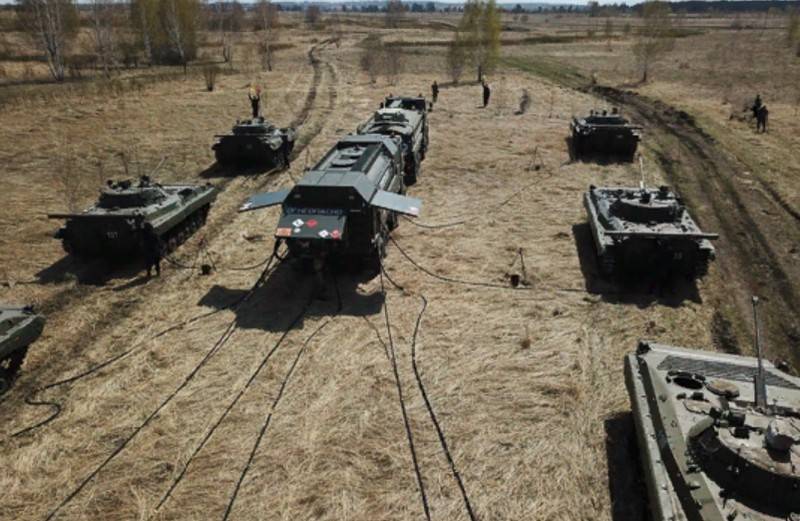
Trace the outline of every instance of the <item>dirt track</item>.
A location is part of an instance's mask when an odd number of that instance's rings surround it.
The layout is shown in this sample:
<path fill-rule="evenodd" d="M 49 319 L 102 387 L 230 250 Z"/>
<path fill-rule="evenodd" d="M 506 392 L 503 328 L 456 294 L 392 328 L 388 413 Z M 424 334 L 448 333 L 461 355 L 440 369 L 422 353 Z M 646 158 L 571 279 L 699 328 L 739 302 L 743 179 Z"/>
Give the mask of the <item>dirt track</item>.
<path fill-rule="evenodd" d="M 337 278 L 326 301 L 309 302 L 310 283 L 282 264 L 255 288 L 258 271 L 224 271 L 225 265 L 256 265 L 269 251 L 277 211 L 234 213 L 243 196 L 264 186 L 284 186 L 301 173 L 306 153 L 312 162 L 341 134 L 354 128 L 386 93 L 362 80 L 349 50 L 328 47 L 315 68 L 316 93 L 303 130 L 306 149 L 286 176 L 230 182 L 226 196 L 212 212 L 218 232 L 208 240 L 223 269 L 209 278 L 174 269 L 160 281 L 141 286 L 124 284 L 116 297 L 112 288 L 84 288 L 88 302 L 57 312 L 45 350 L 34 350 L 16 392 L 0 405 L 3 450 L 9 457 L 9 472 L 0 479 L 0 511 L 20 520 L 61 519 L 224 519 L 310 519 L 425 519 L 425 504 L 432 519 L 466 520 L 471 509 L 479 520 L 639 520 L 644 509 L 630 446 L 629 404 L 622 382 L 622 357 L 642 338 L 711 349 L 717 315 L 726 317 L 724 280 L 736 270 L 721 261 L 732 246 L 722 245 L 718 267 L 690 294 L 666 295 L 622 292 L 599 279 L 579 198 L 590 183 L 635 183 L 639 177 L 633 166 L 570 163 L 564 139 L 571 112 L 597 104 L 596 98 L 510 71 L 496 80 L 491 107 L 478 109 L 479 89 L 470 85 L 444 89 L 431 118 L 431 146 L 419 183 L 410 191 L 424 200 L 423 224 L 464 222 L 456 227 L 424 228 L 403 221 L 389 250 L 385 270 L 403 289 L 377 279 Z M 23 405 L 23 397 L 35 387 L 76 373 L 128 348 L 136 350 L 105 369 L 43 396 L 65 406 L 58 419 L 26 436 L 8 439 L 8 434 L 42 419 L 44 410 Z M 693 143 L 696 131 L 678 115 L 668 118 L 633 97 L 624 100 L 652 125 L 653 156 L 669 159 L 676 133 Z M 667 160 L 652 178 L 676 181 L 706 228 L 715 229 L 714 208 L 691 176 Z M 724 174 L 723 164 L 703 143 L 682 153 L 680 160 Z M 408 73 L 400 82 L 409 92 L 425 92 L 429 78 Z M 527 114 L 513 115 L 523 86 L 538 100 Z M 522 275 L 520 248 L 529 285 L 510 290 L 508 274 Z M 189 261 L 197 245 L 189 243 L 180 258 Z M 230 307 L 253 288 L 250 298 L 237 307 Z M 72 320 L 83 326 L 63 334 Z M 423 296 L 429 304 L 420 319 Z M 184 321 L 182 328 L 158 333 Z"/>
<path fill-rule="evenodd" d="M 800 267 L 789 254 L 800 242 L 797 213 L 767 184 L 757 175 L 747 172 L 747 168 L 725 152 L 724 146 L 702 130 L 690 115 L 667 105 L 632 92 L 597 86 L 594 91 L 615 104 L 623 105 L 633 117 L 645 125 L 647 146 L 653 149 L 669 183 L 678 189 L 705 228 L 720 233 L 717 261 L 726 284 L 725 293 L 717 296 L 717 305 L 738 310 L 736 316 L 727 317 L 728 321 L 740 324 L 751 324 L 748 302 L 751 295 L 759 295 L 769 303 L 770 312 L 765 321 L 770 356 L 789 358 L 795 365 L 800 364 L 800 328 L 796 311 L 800 306 L 797 283 L 800 278 Z M 718 349 L 746 353 L 751 352 L 751 345 L 731 345 L 730 339 L 717 336 Z M 749 325 L 738 329 L 741 338 L 747 338 Z M 726 336 L 723 327 L 719 334 Z"/>

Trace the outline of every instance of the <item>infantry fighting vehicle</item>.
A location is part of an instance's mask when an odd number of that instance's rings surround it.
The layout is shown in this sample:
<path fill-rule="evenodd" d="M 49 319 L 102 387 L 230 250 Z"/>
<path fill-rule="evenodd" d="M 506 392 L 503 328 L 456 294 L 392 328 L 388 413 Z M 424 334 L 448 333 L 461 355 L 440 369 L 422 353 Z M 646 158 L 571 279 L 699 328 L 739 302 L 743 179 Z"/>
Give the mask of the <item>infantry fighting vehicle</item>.
<path fill-rule="evenodd" d="M 635 353 L 625 357 L 625 377 L 630 398 L 653 521 L 797 521 L 800 517 L 800 379 L 786 374 L 762 359 L 692 350 L 642 341 Z"/>
<path fill-rule="evenodd" d="M 384 99 L 381 108 L 396 108 L 416 111 L 420 113 L 427 113 L 429 106 L 426 100 L 423 96 L 396 96 L 390 95 Z"/>
<path fill-rule="evenodd" d="M 707 271 L 709 262 L 714 258 L 715 251 L 710 241 L 718 238 L 718 234 L 701 232 L 678 196 L 665 185 L 657 189 L 645 187 L 643 183 L 639 188 L 611 187 L 592 187 L 584 194 L 584 203 L 601 269 L 605 275 L 610 275 L 620 268 L 627 273 L 636 274 L 647 272 L 654 275 L 674 274 L 689 277 L 703 276 Z"/>
<path fill-rule="evenodd" d="M 10 387 L 18 373 L 26 355 L 29 347 L 40 335 L 43 329 L 45 320 L 42 316 L 36 314 L 31 307 L 16 308 L 0 305 L 0 395 L 4 394 Z"/>
<path fill-rule="evenodd" d="M 280 168 L 288 168 L 296 136 L 296 130 L 292 127 L 278 128 L 262 117 L 237 122 L 233 127 L 231 134 L 215 136 L 216 141 L 212 146 L 217 162 L 222 165 L 237 165 L 241 166 L 262 165 L 270 165 Z"/>
<path fill-rule="evenodd" d="M 205 223 L 208 211 L 217 194 L 217 189 L 210 185 L 163 185 L 152 182 L 149 177 L 143 176 L 137 184 L 129 180 L 117 182 L 110 181 L 102 191 L 97 204 L 78 214 L 49 214 L 49 218 L 66 220 L 65 226 L 54 235 L 61 239 L 65 252 L 79 256 L 115 258 L 141 253 L 143 225 L 147 222 L 151 223 L 167 251 L 171 251 Z"/>
<path fill-rule="evenodd" d="M 413 185 L 417 181 L 421 168 L 421 162 L 425 157 L 428 145 L 428 130 L 427 115 L 425 111 L 410 110 L 402 108 L 382 108 L 375 112 L 368 121 L 359 126 L 357 130 L 358 134 L 380 134 L 390 136 L 399 136 L 402 140 L 402 144 L 404 163 L 404 181 L 407 186 Z"/>
<path fill-rule="evenodd" d="M 276 238 L 286 242 L 292 257 L 313 261 L 317 270 L 327 260 L 344 260 L 351 266 L 363 266 L 365 260 L 373 267 L 377 266 L 384 255 L 389 232 L 398 225 L 397 213 L 417 217 L 421 204 L 420 200 L 404 196 L 402 143 L 400 138 L 371 134 L 348 136 L 338 142 L 292 189 L 254 195 L 239 210 L 246 211 L 282 204 L 282 211 L 275 234 Z"/>
<path fill-rule="evenodd" d="M 632 161 L 641 137 L 642 127 L 633 125 L 614 110 L 610 115 L 605 111 L 599 112 L 591 111 L 589 116 L 581 118 L 574 117 L 570 124 L 573 153 L 576 159 L 594 155 L 613 156 Z"/>

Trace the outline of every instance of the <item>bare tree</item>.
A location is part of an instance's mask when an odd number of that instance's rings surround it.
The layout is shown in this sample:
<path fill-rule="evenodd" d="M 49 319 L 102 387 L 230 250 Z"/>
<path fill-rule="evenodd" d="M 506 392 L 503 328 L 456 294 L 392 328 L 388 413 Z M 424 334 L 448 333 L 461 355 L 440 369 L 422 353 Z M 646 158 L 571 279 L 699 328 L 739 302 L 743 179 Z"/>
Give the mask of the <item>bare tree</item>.
<path fill-rule="evenodd" d="M 462 18 L 459 23 L 458 31 L 460 35 L 460 40 L 464 53 L 465 62 L 477 67 L 478 73 L 478 81 L 482 81 L 482 73 L 493 70 L 499 57 L 501 24 L 500 12 L 494 0 L 467 0 L 464 5 Z"/>
<path fill-rule="evenodd" d="M 612 50 L 612 40 L 614 31 L 614 27 L 611 18 L 606 18 L 604 28 L 604 34 L 607 41 L 607 49 L 610 53 Z"/>
<path fill-rule="evenodd" d="M 55 171 L 56 180 L 60 186 L 69 212 L 72 213 L 79 211 L 80 198 L 83 186 L 81 178 L 75 166 L 75 155 L 74 148 L 65 136 L 61 144 L 61 149 Z"/>
<path fill-rule="evenodd" d="M 385 22 L 387 28 L 398 28 L 406 12 L 401 0 L 388 0 L 386 7 L 386 13 Z"/>
<path fill-rule="evenodd" d="M 787 45 L 795 52 L 796 56 L 800 57 L 800 11 L 796 10 L 793 10 L 789 13 L 787 27 Z"/>
<path fill-rule="evenodd" d="M 182 66 L 186 72 L 188 60 L 194 57 L 196 50 L 196 38 L 200 15 L 200 6 L 198 0 L 163 0 L 160 6 L 163 35 L 167 43 L 167 49 Z"/>
<path fill-rule="evenodd" d="M 401 52 L 393 51 L 389 48 L 385 46 L 382 46 L 380 57 L 380 61 L 382 65 L 382 69 L 386 77 L 387 83 L 394 86 L 403 72 L 405 67 L 404 57 Z"/>
<path fill-rule="evenodd" d="M 317 28 L 321 20 L 321 10 L 319 6 L 315 5 L 310 5 L 306 8 L 305 15 L 305 20 L 308 25 L 312 28 Z"/>
<path fill-rule="evenodd" d="M 658 0 L 649 0 L 642 5 L 641 15 L 642 23 L 638 30 L 635 42 L 632 49 L 641 73 L 641 82 L 647 82 L 649 73 L 653 65 L 674 47 L 674 32 L 670 15 L 671 11 L 668 3 Z"/>
<path fill-rule="evenodd" d="M 447 71 L 453 83 L 457 85 L 463 74 L 467 61 L 467 55 L 465 47 L 459 32 L 457 30 L 452 41 L 448 47 L 446 57 L 446 63 Z"/>
<path fill-rule="evenodd" d="M 208 65 L 203 68 L 203 74 L 207 90 L 210 92 L 214 90 L 216 84 L 216 80 L 219 70 L 219 68 L 215 65 Z"/>
<path fill-rule="evenodd" d="M 110 77 L 111 69 L 114 64 L 114 59 L 116 46 L 115 29 L 116 5 L 113 0 L 92 0 L 91 7 L 91 17 L 94 51 L 98 61 L 106 77 Z"/>
<path fill-rule="evenodd" d="M 379 36 L 373 34 L 365 38 L 361 45 L 362 49 L 359 63 L 361 70 L 367 73 L 371 83 L 375 83 L 378 75 L 383 64 L 384 52 L 384 46 Z"/>
<path fill-rule="evenodd" d="M 68 44 L 77 33 L 78 25 L 78 15 L 73 0 L 19 0 L 19 7 L 17 11 L 21 25 L 34 40 L 39 48 L 45 53 L 49 70 L 56 81 L 64 81 L 66 66 L 66 50 Z"/>
<path fill-rule="evenodd" d="M 153 41 L 156 30 L 157 22 L 157 9 L 156 0 L 132 0 L 130 5 L 131 7 L 131 18 L 132 24 L 138 31 L 145 56 L 152 62 L 154 57 Z"/>
<path fill-rule="evenodd" d="M 256 29 L 261 31 L 261 37 L 259 45 L 259 52 L 262 58 L 262 67 L 268 71 L 272 71 L 273 63 L 273 43 L 277 38 L 278 26 L 278 11 L 277 6 L 271 4 L 270 0 L 259 0 L 256 9 Z"/>

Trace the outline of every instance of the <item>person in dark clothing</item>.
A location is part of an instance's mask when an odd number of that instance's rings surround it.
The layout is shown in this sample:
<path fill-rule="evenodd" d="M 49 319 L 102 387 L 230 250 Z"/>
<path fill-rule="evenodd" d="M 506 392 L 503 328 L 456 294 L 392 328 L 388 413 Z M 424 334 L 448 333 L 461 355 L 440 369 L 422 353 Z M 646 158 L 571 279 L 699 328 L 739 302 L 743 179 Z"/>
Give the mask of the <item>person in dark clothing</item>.
<path fill-rule="evenodd" d="M 763 103 L 759 93 L 757 94 L 752 108 L 754 113 L 755 114 L 761 107 Z"/>
<path fill-rule="evenodd" d="M 483 91 L 483 106 L 484 108 L 488 105 L 490 97 L 491 91 L 489 86 L 487 82 L 483 81 L 482 85 Z"/>
<path fill-rule="evenodd" d="M 150 222 L 144 224 L 142 231 L 142 248 L 144 255 L 147 272 L 147 277 L 150 278 L 152 269 L 155 268 L 156 276 L 160 276 L 160 266 L 162 251 L 161 240 Z"/>
<path fill-rule="evenodd" d="M 438 84 L 435 80 L 431 86 L 432 95 L 432 99 L 433 103 L 436 103 L 438 98 L 439 88 Z"/>
<path fill-rule="evenodd" d="M 260 93 L 260 89 L 256 89 L 248 94 L 249 99 L 251 103 L 252 111 L 252 116 L 255 120 L 259 115 Z"/>

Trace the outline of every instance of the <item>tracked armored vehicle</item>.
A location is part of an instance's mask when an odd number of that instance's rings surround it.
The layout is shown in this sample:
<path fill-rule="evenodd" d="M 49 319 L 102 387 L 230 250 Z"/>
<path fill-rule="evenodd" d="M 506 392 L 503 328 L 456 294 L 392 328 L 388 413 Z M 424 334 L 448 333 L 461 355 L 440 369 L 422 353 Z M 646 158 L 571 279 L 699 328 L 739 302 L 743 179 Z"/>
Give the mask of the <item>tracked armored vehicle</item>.
<path fill-rule="evenodd" d="M 573 154 L 577 160 L 593 156 L 616 157 L 626 160 L 632 160 L 634 156 L 641 137 L 642 127 L 632 124 L 616 112 L 608 114 L 604 111 L 600 113 L 592 111 L 589 116 L 581 118 L 574 117 L 570 125 Z"/>
<path fill-rule="evenodd" d="M 269 165 L 279 168 L 288 168 L 296 137 L 296 130 L 290 127 L 284 128 L 278 128 L 262 117 L 252 119 L 236 122 L 230 134 L 215 136 L 216 141 L 212 146 L 217 162 L 222 165 L 251 166 Z"/>
<path fill-rule="evenodd" d="M 653 521 L 697 520 L 702 521 L 797 521 L 800 517 L 800 379 L 780 371 L 762 359 L 691 350 L 641 341 L 636 353 L 625 357 L 625 378 L 630 398 Z"/>
<path fill-rule="evenodd" d="M 66 219 L 65 226 L 58 230 L 55 236 L 61 239 L 65 252 L 79 256 L 118 259 L 142 253 L 142 233 L 145 223 L 150 223 L 167 251 L 171 251 L 203 225 L 211 205 L 215 199 L 218 191 L 211 185 L 161 185 L 144 176 L 136 184 L 129 180 L 114 182 L 110 181 L 102 191 L 97 204 L 78 214 L 48 214 L 49 219 Z"/>
<path fill-rule="evenodd" d="M 393 108 L 416 111 L 423 114 L 427 114 L 429 106 L 426 100 L 423 96 L 392 96 L 390 95 L 384 99 L 381 108 Z"/>
<path fill-rule="evenodd" d="M 41 335 L 45 321 L 43 317 L 35 313 L 31 307 L 17 308 L 0 305 L 0 396 L 8 391 L 19 372 L 30 345 Z"/>
<path fill-rule="evenodd" d="M 400 136 L 402 143 L 404 166 L 404 181 L 407 186 L 415 184 L 421 171 L 421 162 L 425 157 L 428 146 L 428 131 L 427 114 L 423 111 L 410 110 L 402 108 L 382 108 L 375 112 L 368 121 L 359 126 L 357 130 L 357 134 L 379 134 L 389 136 Z"/>
<path fill-rule="evenodd" d="M 312 262 L 317 270 L 328 261 L 344 261 L 347 265 L 377 267 L 384 256 L 389 232 L 398 225 L 397 213 L 417 217 L 422 202 L 404 195 L 402 142 L 400 138 L 371 134 L 349 136 L 339 141 L 292 189 L 255 195 L 242 206 L 240 212 L 281 205 L 282 209 L 275 235 L 277 239 L 288 244 L 290 256 Z"/>
<path fill-rule="evenodd" d="M 622 271 L 631 274 L 702 276 L 707 273 L 709 262 L 714 259 L 715 251 L 710 241 L 718 238 L 717 234 L 703 232 L 691 217 L 680 198 L 665 185 L 657 189 L 644 187 L 636 188 L 590 186 L 583 198 L 601 270 L 607 275 Z"/>

